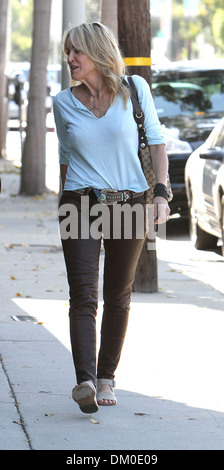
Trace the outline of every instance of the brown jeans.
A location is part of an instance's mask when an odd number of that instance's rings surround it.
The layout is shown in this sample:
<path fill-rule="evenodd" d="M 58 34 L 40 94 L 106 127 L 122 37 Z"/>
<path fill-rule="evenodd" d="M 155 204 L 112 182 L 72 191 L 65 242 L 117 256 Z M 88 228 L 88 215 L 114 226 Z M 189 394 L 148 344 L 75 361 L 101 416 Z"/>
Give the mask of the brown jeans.
<path fill-rule="evenodd" d="M 96 317 L 98 302 L 98 292 L 99 258 L 101 246 L 101 236 L 97 237 L 89 230 L 89 236 L 81 236 L 81 224 L 84 219 L 81 213 L 81 201 L 83 196 L 74 191 L 64 191 L 61 197 L 59 207 L 59 222 L 66 222 L 67 212 L 60 216 L 62 207 L 68 208 L 67 204 L 75 208 L 75 222 L 70 218 L 69 230 L 79 224 L 78 235 L 68 237 L 62 236 L 62 244 L 66 266 L 69 287 L 70 301 L 69 315 L 70 319 L 70 333 L 73 357 L 78 384 L 87 380 L 92 380 L 95 384 L 96 378 L 104 378 L 113 379 L 120 357 L 127 329 L 131 295 L 135 272 L 144 241 L 145 231 L 143 226 L 143 236 L 138 238 L 136 226 L 136 218 L 134 210 L 132 216 L 133 233 L 131 238 L 124 237 L 124 217 L 121 221 L 121 236 L 113 238 L 113 227 L 114 221 L 113 206 L 107 206 L 107 216 L 109 210 L 110 237 L 103 237 L 105 253 L 104 264 L 103 296 L 104 306 L 101 330 L 101 339 L 100 348 L 97 361 L 96 346 Z M 98 203 L 93 191 L 88 195 L 89 207 L 87 217 L 90 223 L 96 220 L 96 216 L 90 216 L 91 209 Z M 143 195 L 137 198 L 130 198 L 126 203 L 133 208 L 137 203 L 144 213 L 145 199 Z"/>

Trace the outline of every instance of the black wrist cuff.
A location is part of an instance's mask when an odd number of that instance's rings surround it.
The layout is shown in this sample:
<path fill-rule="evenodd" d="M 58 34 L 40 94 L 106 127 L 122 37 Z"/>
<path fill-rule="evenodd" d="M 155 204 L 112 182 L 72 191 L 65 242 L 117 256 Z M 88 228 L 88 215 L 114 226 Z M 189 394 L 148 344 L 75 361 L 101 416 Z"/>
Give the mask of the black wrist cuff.
<path fill-rule="evenodd" d="M 158 196 L 159 197 L 164 197 L 167 201 L 168 199 L 168 193 L 167 186 L 161 183 L 156 183 L 155 187 L 154 188 L 154 198 Z"/>

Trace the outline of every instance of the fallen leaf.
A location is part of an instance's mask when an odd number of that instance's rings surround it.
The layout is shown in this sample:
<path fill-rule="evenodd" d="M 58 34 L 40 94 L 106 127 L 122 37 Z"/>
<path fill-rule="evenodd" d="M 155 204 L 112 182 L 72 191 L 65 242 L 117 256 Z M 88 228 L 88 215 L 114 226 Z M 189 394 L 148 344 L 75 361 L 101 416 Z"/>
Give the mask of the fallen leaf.
<path fill-rule="evenodd" d="M 34 200 L 42 200 L 46 199 L 46 195 L 44 193 L 43 195 L 40 195 L 32 196 L 33 201 Z"/>
<path fill-rule="evenodd" d="M 17 298 L 18 297 L 22 297 L 22 294 L 20 293 L 16 293 Z"/>
<path fill-rule="evenodd" d="M 11 280 L 16 280 L 16 279 L 12 274 L 10 277 Z"/>
<path fill-rule="evenodd" d="M 148 414 L 144 413 L 133 413 L 137 416 L 146 416 L 144 415 L 149 416 Z"/>
<path fill-rule="evenodd" d="M 45 416 L 50 417 L 50 416 L 54 416 L 56 414 L 52 413 L 45 413 Z"/>
<path fill-rule="evenodd" d="M 99 424 L 100 422 L 93 419 L 91 415 L 90 418 L 90 422 L 93 424 Z"/>

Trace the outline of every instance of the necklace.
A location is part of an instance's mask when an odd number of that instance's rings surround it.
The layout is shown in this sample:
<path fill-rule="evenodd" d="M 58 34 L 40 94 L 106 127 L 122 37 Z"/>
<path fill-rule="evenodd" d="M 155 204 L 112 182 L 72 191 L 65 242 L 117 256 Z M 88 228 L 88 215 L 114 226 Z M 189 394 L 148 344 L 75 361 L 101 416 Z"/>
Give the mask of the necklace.
<path fill-rule="evenodd" d="M 84 86 L 84 92 L 87 94 L 85 95 L 93 98 L 93 103 L 92 107 L 87 106 L 90 112 L 91 111 L 97 118 L 101 118 L 104 115 L 108 108 L 108 106 L 104 106 L 102 103 L 102 111 L 96 104 L 96 95 L 92 94 L 87 87 Z"/>
<path fill-rule="evenodd" d="M 99 109 L 96 105 L 96 96 L 91 94 L 90 92 L 90 96 L 94 97 L 92 98 L 94 99 L 92 108 L 88 108 L 90 112 L 91 111 L 96 117 L 100 117 L 98 118 L 102 117 L 102 113 L 100 109 L 100 107 Z"/>

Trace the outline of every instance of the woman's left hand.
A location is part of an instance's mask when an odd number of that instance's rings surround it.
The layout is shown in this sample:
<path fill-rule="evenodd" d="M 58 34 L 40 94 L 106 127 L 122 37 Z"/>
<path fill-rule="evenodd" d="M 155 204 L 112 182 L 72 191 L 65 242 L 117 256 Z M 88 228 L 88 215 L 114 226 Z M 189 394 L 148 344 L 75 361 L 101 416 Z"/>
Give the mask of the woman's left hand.
<path fill-rule="evenodd" d="M 153 201 L 154 207 L 154 223 L 157 224 L 161 224 L 167 222 L 169 218 L 170 210 L 167 200 L 165 198 L 158 196 L 156 196 Z"/>

